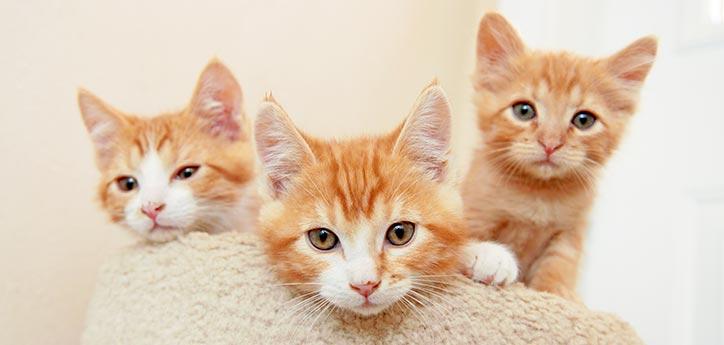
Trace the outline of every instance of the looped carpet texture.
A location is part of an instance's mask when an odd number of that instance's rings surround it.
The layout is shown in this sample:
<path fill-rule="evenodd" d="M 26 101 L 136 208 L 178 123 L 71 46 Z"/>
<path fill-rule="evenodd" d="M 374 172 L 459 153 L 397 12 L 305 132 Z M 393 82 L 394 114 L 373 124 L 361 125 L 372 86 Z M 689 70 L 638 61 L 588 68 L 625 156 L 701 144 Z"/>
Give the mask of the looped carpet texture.
<path fill-rule="evenodd" d="M 136 245 L 114 256 L 102 267 L 87 315 L 86 326 L 82 338 L 82 344 L 350 344 L 642 344 L 630 325 L 611 315 L 588 310 L 585 306 L 572 303 L 551 295 L 530 290 L 520 285 L 503 288 L 489 287 L 474 283 L 463 277 L 452 277 L 442 293 L 430 295 L 412 310 L 406 305 L 400 304 L 379 315 L 365 318 L 340 310 L 327 309 L 321 312 L 306 314 L 298 310 L 300 299 L 286 286 L 280 285 L 268 265 L 259 245 L 261 240 L 252 234 L 230 233 L 215 235 L 191 233 L 175 241 L 160 245 Z"/>

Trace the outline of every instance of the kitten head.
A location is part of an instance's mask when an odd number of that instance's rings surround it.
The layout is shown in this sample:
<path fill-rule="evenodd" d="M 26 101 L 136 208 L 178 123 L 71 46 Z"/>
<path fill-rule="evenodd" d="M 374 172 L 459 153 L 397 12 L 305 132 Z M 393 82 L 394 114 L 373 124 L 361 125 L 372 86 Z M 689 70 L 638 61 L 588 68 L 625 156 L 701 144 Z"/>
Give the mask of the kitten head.
<path fill-rule="evenodd" d="M 634 112 L 640 88 L 650 70 L 656 54 L 657 42 L 655 38 L 647 37 L 638 40 L 612 56 L 601 59 L 584 58 L 563 52 L 542 52 L 527 49 L 513 28 L 499 14 L 488 14 L 481 21 L 478 35 L 477 68 L 473 78 L 478 109 L 479 125 L 484 134 L 485 153 L 504 174 L 541 181 L 566 180 L 584 181 L 607 160 L 617 145 L 627 122 Z"/>
<path fill-rule="evenodd" d="M 243 187 L 252 179 L 254 158 L 248 127 L 242 109 L 242 96 L 241 89 L 229 70 L 219 62 L 213 60 L 201 74 L 191 104 L 180 112 L 164 114 L 153 118 L 142 118 L 126 114 L 109 106 L 87 91 L 80 90 L 78 96 L 82 116 L 96 150 L 96 162 L 102 176 L 98 191 L 101 204 L 114 222 L 126 225 L 136 233 L 152 241 L 166 241 L 190 230 L 221 231 L 231 227 L 240 203 L 245 196 Z"/>
<path fill-rule="evenodd" d="M 421 95 L 415 107 L 403 124 L 389 134 L 342 141 L 316 139 L 299 131 L 281 107 L 269 97 L 259 112 L 255 128 L 257 147 L 268 189 L 268 200 L 262 207 L 259 223 L 269 258 L 283 280 L 298 287 L 316 301 L 350 310 L 363 315 L 375 314 L 409 295 L 415 295 L 435 278 L 429 276 L 450 274 L 458 268 L 458 254 L 466 236 L 461 216 L 461 201 L 456 189 L 448 177 L 448 158 L 450 135 L 450 110 L 444 93 L 438 85 L 431 85 Z"/>

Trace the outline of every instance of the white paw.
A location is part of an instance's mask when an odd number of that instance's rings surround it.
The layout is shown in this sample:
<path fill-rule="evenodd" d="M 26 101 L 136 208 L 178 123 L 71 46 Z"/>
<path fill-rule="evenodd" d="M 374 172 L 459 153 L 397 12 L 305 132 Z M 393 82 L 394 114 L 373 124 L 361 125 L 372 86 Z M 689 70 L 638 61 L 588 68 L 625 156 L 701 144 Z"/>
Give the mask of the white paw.
<path fill-rule="evenodd" d="M 516 281 L 518 274 L 518 268 L 517 261 L 513 252 L 503 245 L 492 242 L 475 242 L 467 245 L 465 254 L 466 260 L 464 273 L 470 278 L 475 281 L 489 285 L 507 285 Z"/>

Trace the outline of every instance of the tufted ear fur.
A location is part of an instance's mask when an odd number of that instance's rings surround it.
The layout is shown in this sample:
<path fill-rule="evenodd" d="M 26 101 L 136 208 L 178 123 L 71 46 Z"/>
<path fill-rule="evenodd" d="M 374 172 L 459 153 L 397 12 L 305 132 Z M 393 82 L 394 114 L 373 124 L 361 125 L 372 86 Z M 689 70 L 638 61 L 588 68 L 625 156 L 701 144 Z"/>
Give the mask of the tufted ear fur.
<path fill-rule="evenodd" d="M 206 130 L 212 135 L 225 137 L 233 141 L 245 136 L 242 124 L 244 120 L 242 107 L 243 97 L 240 86 L 229 69 L 218 60 L 214 59 L 205 68 L 199 78 L 190 107 L 191 113 L 204 121 Z"/>
<path fill-rule="evenodd" d="M 101 99 L 84 89 L 78 89 L 78 103 L 84 123 L 90 136 L 95 148 L 97 162 L 100 167 L 105 167 L 115 154 L 115 145 L 118 139 L 119 132 L 125 124 L 125 119 L 122 114 L 105 103 Z"/>
<path fill-rule="evenodd" d="M 450 147 L 451 131 L 450 107 L 445 92 L 434 82 L 422 91 L 411 113 L 405 121 L 395 144 L 394 151 L 405 155 L 412 159 L 416 164 L 430 179 L 440 182 L 446 177 Z"/>
<path fill-rule="evenodd" d="M 607 68 L 611 75 L 619 81 L 624 87 L 636 92 L 640 89 L 652 66 L 657 53 L 657 38 L 650 36 L 638 39 L 620 51 L 605 60 Z"/>
<path fill-rule="evenodd" d="M 301 170 L 304 165 L 315 160 L 314 155 L 309 146 L 288 115 L 269 93 L 258 111 L 255 128 L 256 147 L 272 198 L 279 198 L 287 192 L 293 179 Z"/>
<path fill-rule="evenodd" d="M 496 13 L 488 13 L 482 19 L 479 25 L 477 41 L 477 60 L 479 68 L 494 68 L 499 65 L 504 65 L 511 59 L 525 52 L 525 46 L 513 27 L 507 21 L 504 17 Z"/>

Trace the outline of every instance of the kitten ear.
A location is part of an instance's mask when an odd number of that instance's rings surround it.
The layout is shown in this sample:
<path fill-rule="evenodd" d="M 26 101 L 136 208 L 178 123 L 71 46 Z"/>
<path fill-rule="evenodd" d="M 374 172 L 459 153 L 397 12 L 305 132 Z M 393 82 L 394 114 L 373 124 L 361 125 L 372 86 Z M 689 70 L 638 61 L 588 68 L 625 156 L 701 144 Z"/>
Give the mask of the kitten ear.
<path fill-rule="evenodd" d="M 393 152 L 403 154 L 413 160 L 425 173 L 431 179 L 438 182 L 444 181 L 446 175 L 450 148 L 451 128 L 450 107 L 445 92 L 434 80 L 420 95 L 411 113 L 405 121 L 396 141 Z"/>
<path fill-rule="evenodd" d="M 504 17 L 496 13 L 488 13 L 482 19 L 479 26 L 477 41 L 477 62 L 479 68 L 487 68 L 506 63 L 510 59 L 517 56 L 525 51 L 525 46 L 513 27 L 508 23 Z"/>
<path fill-rule="evenodd" d="M 99 166 L 103 167 L 111 160 L 114 154 L 114 149 L 118 134 L 125 124 L 125 120 L 122 115 L 97 97 L 88 91 L 83 89 L 78 89 L 78 103 L 84 123 L 96 149 L 96 155 Z"/>
<path fill-rule="evenodd" d="M 647 36 L 639 39 L 629 45 L 625 48 L 605 60 L 607 68 L 611 74 L 625 86 L 634 90 L 638 90 L 642 84 L 651 68 L 655 59 L 657 52 L 657 39 L 652 36 Z"/>
<path fill-rule="evenodd" d="M 191 113 L 204 121 L 206 129 L 213 135 L 225 137 L 233 141 L 243 137 L 243 130 L 241 125 L 243 120 L 243 112 L 242 108 L 243 96 L 240 86 L 229 69 L 219 61 L 214 58 L 205 68 L 199 78 L 190 107 Z"/>
<path fill-rule="evenodd" d="M 293 179 L 301 170 L 304 165 L 315 160 L 314 156 L 307 142 L 296 128 L 290 118 L 269 93 L 258 112 L 255 124 L 255 137 L 257 151 L 272 197 L 277 198 L 281 196 L 288 190 Z"/>

